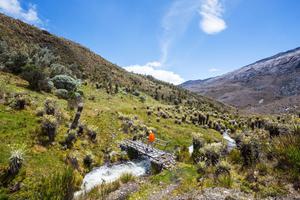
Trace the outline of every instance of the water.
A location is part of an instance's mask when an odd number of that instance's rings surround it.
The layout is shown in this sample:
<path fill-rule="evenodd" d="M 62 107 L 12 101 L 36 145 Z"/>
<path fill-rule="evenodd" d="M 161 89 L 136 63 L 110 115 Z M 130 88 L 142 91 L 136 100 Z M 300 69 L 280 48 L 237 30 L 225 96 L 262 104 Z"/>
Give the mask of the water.
<path fill-rule="evenodd" d="M 144 159 L 136 160 L 110 166 L 106 165 L 93 169 L 92 171 L 85 175 L 81 188 L 82 189 L 74 194 L 75 198 L 89 191 L 98 185 L 102 184 L 103 183 L 109 183 L 114 181 L 120 178 L 123 174 L 128 173 L 129 173 L 135 176 L 141 176 L 146 174 L 149 172 L 151 164 L 149 160 L 150 159 Z"/>
<path fill-rule="evenodd" d="M 193 149 L 193 145 L 189 146 L 188 150 L 189 149 L 190 156 L 193 152 L 195 150 Z"/>
<path fill-rule="evenodd" d="M 227 149 L 229 152 L 236 147 L 236 141 L 233 139 L 228 135 L 227 131 L 224 131 L 223 133 L 223 137 L 227 142 Z"/>
<path fill-rule="evenodd" d="M 236 147 L 236 141 L 229 136 L 227 132 L 228 131 L 224 131 L 223 133 L 223 137 L 227 142 L 227 149 L 229 152 Z M 193 145 L 189 146 L 189 150 L 190 156 L 193 152 Z"/>

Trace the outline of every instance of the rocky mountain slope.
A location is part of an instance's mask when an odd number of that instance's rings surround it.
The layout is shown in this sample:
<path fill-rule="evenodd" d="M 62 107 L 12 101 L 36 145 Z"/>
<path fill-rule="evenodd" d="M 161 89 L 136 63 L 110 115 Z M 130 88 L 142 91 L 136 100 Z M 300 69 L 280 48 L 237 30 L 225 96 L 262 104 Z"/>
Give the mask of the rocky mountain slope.
<path fill-rule="evenodd" d="M 260 60 L 256 62 L 229 73 L 216 77 L 203 80 L 188 81 L 182 84 L 181 86 L 192 91 L 211 97 L 217 100 L 237 107 L 246 111 L 266 113 L 273 113 L 290 112 L 299 110 L 300 102 L 300 47 L 292 50 L 278 54 L 268 58 Z"/>

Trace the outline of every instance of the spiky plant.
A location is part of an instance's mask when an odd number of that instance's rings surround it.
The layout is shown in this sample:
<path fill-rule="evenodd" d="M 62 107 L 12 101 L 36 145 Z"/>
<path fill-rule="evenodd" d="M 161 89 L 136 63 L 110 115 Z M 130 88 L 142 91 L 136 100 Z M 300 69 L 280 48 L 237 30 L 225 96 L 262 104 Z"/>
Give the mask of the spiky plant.
<path fill-rule="evenodd" d="M 24 150 L 22 149 L 16 149 L 18 150 L 13 150 L 11 153 L 11 155 L 9 159 L 9 170 L 8 168 L 9 174 L 14 175 L 16 175 L 19 171 L 21 168 L 23 164 L 24 158 Z"/>
<path fill-rule="evenodd" d="M 230 165 L 228 162 L 223 160 L 224 161 L 219 162 L 216 168 L 215 174 L 217 175 L 215 176 L 218 176 L 222 174 L 226 174 L 229 175 L 230 173 L 231 166 Z"/>
<path fill-rule="evenodd" d="M 43 118 L 41 126 L 41 128 L 43 135 L 47 135 L 49 139 L 50 142 L 52 142 L 54 141 L 57 129 L 57 121 L 55 117 L 51 115 L 44 115 Z"/>

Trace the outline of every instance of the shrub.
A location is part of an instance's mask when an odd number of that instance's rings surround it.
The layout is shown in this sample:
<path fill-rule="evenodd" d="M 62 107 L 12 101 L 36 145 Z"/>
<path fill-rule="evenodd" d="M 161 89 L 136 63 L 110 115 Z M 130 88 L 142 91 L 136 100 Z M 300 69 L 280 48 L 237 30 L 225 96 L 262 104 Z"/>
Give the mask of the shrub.
<path fill-rule="evenodd" d="M 92 141 L 95 141 L 96 140 L 97 132 L 98 128 L 94 126 L 88 126 L 87 129 L 87 133 L 89 137 Z"/>
<path fill-rule="evenodd" d="M 51 91 L 51 84 L 48 84 L 48 82 L 47 77 L 45 73 L 42 69 L 30 64 L 27 64 L 23 69 L 23 71 L 21 75 L 24 80 L 28 81 L 30 89 L 38 91 L 42 91 L 42 90 L 47 92 Z"/>
<path fill-rule="evenodd" d="M 17 149 L 19 150 L 15 150 L 11 152 L 11 155 L 9 159 L 10 160 L 9 164 L 9 168 L 8 171 L 10 175 L 16 175 L 19 171 L 23 164 L 24 158 L 24 151 L 21 149 Z"/>
<path fill-rule="evenodd" d="M 67 200 L 72 200 L 76 185 L 75 181 L 74 171 L 70 168 L 65 168 L 62 172 L 58 171 L 53 173 L 45 173 L 50 175 L 48 176 L 42 177 L 38 184 L 36 188 L 35 197 L 32 198 L 35 199 L 46 199 Z"/>
<path fill-rule="evenodd" d="M 206 166 L 207 168 L 205 161 L 201 161 L 197 163 L 197 173 L 202 174 L 204 174 L 206 170 Z"/>
<path fill-rule="evenodd" d="M 47 135 L 49 139 L 49 142 L 53 142 L 55 138 L 57 129 L 57 121 L 55 117 L 51 115 L 44 115 L 43 118 L 41 126 L 42 133 L 43 135 Z"/>
<path fill-rule="evenodd" d="M 24 70 L 22 69 L 27 63 L 28 59 L 27 55 L 25 55 L 21 53 L 16 53 L 18 54 L 11 55 L 9 59 L 5 64 L 6 67 L 11 73 L 15 74 L 19 74 Z"/>
<path fill-rule="evenodd" d="M 30 59 L 30 63 L 38 67 L 43 68 L 50 67 L 53 63 L 57 62 L 58 58 L 58 57 L 54 55 L 52 51 L 46 47 L 44 48 L 42 48 L 38 46 L 36 46 L 31 53 Z"/>
<path fill-rule="evenodd" d="M 257 163 L 259 161 L 259 157 L 260 153 L 259 144 L 258 142 L 254 140 L 249 140 L 251 139 L 247 138 L 242 142 L 241 149 L 241 153 L 243 160 L 244 165 L 246 166 L 250 166 Z"/>
<path fill-rule="evenodd" d="M 223 144 L 221 143 L 213 143 L 205 145 L 202 149 L 201 147 L 200 151 L 202 158 L 202 160 L 205 160 L 207 165 L 216 165 L 219 161 L 220 155 L 223 148 Z"/>
<path fill-rule="evenodd" d="M 140 96 L 140 102 L 144 103 L 146 101 L 146 97 L 144 96 Z"/>
<path fill-rule="evenodd" d="M 76 130 L 70 130 L 65 139 L 65 142 L 64 142 L 67 147 L 67 148 L 71 148 L 72 147 L 74 142 L 76 139 Z"/>
<path fill-rule="evenodd" d="M 44 115 L 45 111 L 46 110 L 42 107 L 37 107 L 36 110 L 36 116 L 39 116 L 40 117 Z"/>
<path fill-rule="evenodd" d="M 93 161 L 92 156 L 88 154 L 88 155 L 85 156 L 83 160 L 84 165 L 88 168 L 90 169 L 92 166 Z"/>
<path fill-rule="evenodd" d="M 242 159 L 240 151 L 238 149 L 235 149 L 231 150 L 228 156 L 228 158 L 231 162 L 235 164 L 238 164 L 242 163 L 243 160 Z"/>
<path fill-rule="evenodd" d="M 190 157 L 189 151 L 187 147 L 187 145 L 186 147 L 185 145 L 181 147 L 179 151 L 178 151 L 176 156 L 178 161 L 182 162 L 186 162 L 189 161 Z"/>
<path fill-rule="evenodd" d="M 17 95 L 10 104 L 9 106 L 12 107 L 12 108 L 17 110 L 21 110 L 25 109 L 25 106 L 27 102 L 26 101 L 25 97 L 21 95 Z"/>
<path fill-rule="evenodd" d="M 74 79 L 71 77 L 67 75 L 58 75 L 54 76 L 51 80 L 54 84 L 55 88 L 60 89 L 64 89 L 68 91 L 75 91 L 77 88 L 78 82 Z"/>
<path fill-rule="evenodd" d="M 56 106 L 56 102 L 52 99 L 48 98 L 45 100 L 44 106 L 46 115 L 47 114 L 48 115 L 54 115 L 56 110 L 57 104 Z"/>
<path fill-rule="evenodd" d="M 72 74 L 72 71 L 67 68 L 63 65 L 56 63 L 54 63 L 50 65 L 50 77 L 53 77 L 57 75 L 65 74 L 69 76 L 73 75 Z"/>
<path fill-rule="evenodd" d="M 216 167 L 216 171 L 215 172 L 216 176 L 219 176 L 223 174 L 228 175 L 230 175 L 230 171 L 231 167 L 229 163 L 225 161 L 221 161 L 221 163 L 220 161 Z"/>
<path fill-rule="evenodd" d="M 56 90 L 55 91 L 55 95 L 59 98 L 64 99 L 68 99 L 69 97 L 69 92 L 65 89 L 58 89 Z"/>

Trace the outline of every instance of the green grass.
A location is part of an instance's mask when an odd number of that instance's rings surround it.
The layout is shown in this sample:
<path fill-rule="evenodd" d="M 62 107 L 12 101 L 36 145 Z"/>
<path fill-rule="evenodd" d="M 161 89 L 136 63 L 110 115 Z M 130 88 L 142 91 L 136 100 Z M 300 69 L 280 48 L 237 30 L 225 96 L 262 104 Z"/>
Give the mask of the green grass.
<path fill-rule="evenodd" d="M 92 142 L 84 136 L 77 140 L 74 145 L 73 149 L 62 151 L 59 142 L 63 140 L 68 127 L 69 121 L 65 121 L 59 126 L 54 145 L 46 147 L 40 146 L 37 137 L 40 125 L 40 118 L 35 115 L 35 111 L 37 107 L 43 107 L 44 102 L 47 97 L 51 97 L 57 102 L 58 108 L 63 114 L 67 115 L 72 119 L 76 111 L 68 110 L 66 101 L 59 99 L 52 94 L 35 92 L 27 89 L 27 83 L 18 77 L 4 73 L 0 73 L 0 82 L 1 86 L 0 91 L 8 93 L 24 92 L 31 102 L 29 106 L 24 110 L 18 111 L 11 109 L 7 106 L 0 104 L 0 145 L 0 165 L 2 169 L 8 165 L 8 160 L 10 155 L 11 147 L 22 145 L 26 146 L 25 158 L 25 162 L 20 173 L 13 182 L 21 180 L 24 185 L 19 191 L 9 195 L 12 199 L 26 198 L 30 196 L 41 180 L 41 177 L 49 178 L 52 173 L 58 171 L 62 171 L 66 168 L 65 157 L 69 154 L 76 155 L 82 170 L 82 176 L 86 171 L 83 166 L 82 160 L 86 154 L 92 154 L 94 158 L 94 165 L 98 166 L 103 163 L 103 155 L 102 150 L 108 147 L 115 151 L 120 151 L 118 143 L 125 138 L 131 138 L 132 134 L 125 134 L 120 130 L 122 123 L 118 118 L 118 112 L 133 116 L 137 116 L 141 123 L 147 126 L 157 129 L 157 137 L 170 142 L 166 149 L 172 152 L 175 145 L 184 145 L 189 146 L 192 142 L 191 132 L 200 132 L 209 140 L 221 138 L 220 134 L 212 130 L 200 128 L 193 125 L 185 124 L 179 125 L 174 123 L 174 119 L 162 119 L 157 123 L 155 114 L 148 117 L 146 107 L 149 106 L 154 109 L 158 107 L 166 108 L 171 106 L 157 101 L 143 93 L 141 95 L 146 96 L 146 100 L 143 104 L 138 97 L 129 94 L 127 95 L 121 92 L 115 95 L 109 95 L 103 90 L 97 90 L 89 84 L 80 88 L 84 92 L 85 98 L 83 113 L 80 121 L 88 125 L 92 125 L 98 127 L 96 142 Z M 181 174 L 178 171 L 176 177 L 185 176 L 183 167 Z M 87 100 L 91 95 L 95 96 L 95 100 Z"/>

